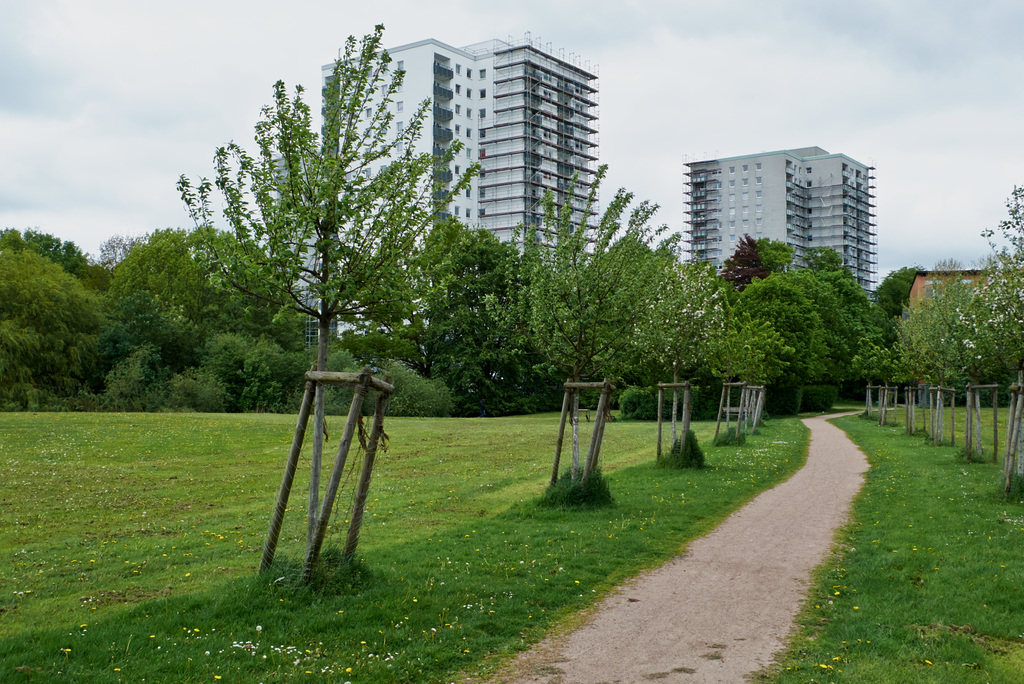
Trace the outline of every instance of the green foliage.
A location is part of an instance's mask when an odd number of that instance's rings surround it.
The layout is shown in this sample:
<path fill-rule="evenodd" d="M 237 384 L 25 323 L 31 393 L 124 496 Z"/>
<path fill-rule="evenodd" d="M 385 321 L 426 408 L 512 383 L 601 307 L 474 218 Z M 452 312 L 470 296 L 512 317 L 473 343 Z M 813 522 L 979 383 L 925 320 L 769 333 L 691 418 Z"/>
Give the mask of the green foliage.
<path fill-rule="evenodd" d="M 652 387 L 639 387 L 631 386 L 625 388 L 619 396 L 619 419 L 627 420 L 653 421 L 657 419 L 657 389 Z M 713 420 L 716 416 L 721 388 L 721 381 L 710 381 L 705 385 L 691 385 L 691 416 L 693 420 Z M 663 419 L 671 419 L 671 391 L 666 389 L 666 399 L 663 408 Z M 682 413 L 682 390 L 680 390 L 679 413 L 680 418 Z"/>
<path fill-rule="evenodd" d="M 582 213 L 569 201 L 557 207 L 550 192 L 544 198 L 545 215 L 543 229 L 536 237 L 529 235 L 525 251 L 528 283 L 522 292 L 526 324 L 534 343 L 546 357 L 571 379 L 578 380 L 597 375 L 626 348 L 638 323 L 644 320 L 657 292 L 656 284 L 662 269 L 660 261 L 650 247 L 665 228 L 652 228 L 649 224 L 657 208 L 648 202 L 641 202 L 624 218 L 634 196 L 620 188 L 595 225 L 588 227 L 580 225 L 580 219 L 596 212 L 597 194 L 608 167 L 602 166 L 589 190 Z M 567 194 L 576 195 L 575 185 Z"/>
<path fill-rule="evenodd" d="M 770 323 L 782 340 L 784 350 L 777 357 L 785 366 L 785 381 L 789 384 L 798 385 L 819 380 L 827 370 L 826 359 L 828 352 L 825 330 L 818 310 L 802 285 L 802 277 L 795 272 L 776 274 L 764 280 L 756 280 L 744 289 L 734 307 L 735 314 L 739 316 L 748 315 L 752 319 Z"/>
<path fill-rule="evenodd" d="M 876 305 L 887 320 L 902 316 L 904 310 L 909 304 L 910 291 L 917 273 L 922 268 L 916 265 L 901 268 L 891 272 L 885 277 L 876 290 Z"/>
<path fill-rule="evenodd" d="M 800 412 L 826 412 L 830 411 L 838 398 L 838 387 L 831 385 L 811 385 L 803 387 L 801 391 Z"/>
<path fill-rule="evenodd" d="M 49 397 L 65 397 L 75 395 L 84 388 L 84 382 L 96 364 L 97 337 L 103 319 L 99 298 L 84 288 L 80 281 L 55 264 L 31 250 L 0 249 L 0 405 L 11 404 L 25 407 L 38 405 Z"/>
<path fill-rule="evenodd" d="M 544 508 L 571 509 L 583 509 L 587 510 L 612 507 L 614 502 L 608 483 L 598 467 L 591 471 L 588 480 L 585 485 L 580 478 L 573 479 L 570 471 L 566 470 L 555 483 L 550 485 L 538 501 L 538 505 Z"/>
<path fill-rule="evenodd" d="M 777 241 L 766 238 L 758 238 L 756 243 L 762 266 L 767 270 L 769 274 L 787 272 L 792 262 L 794 251 L 792 246 L 782 241 Z"/>
<path fill-rule="evenodd" d="M 378 322 L 405 319 L 410 312 L 417 262 L 424 234 L 434 220 L 436 210 L 465 189 L 476 166 L 448 188 L 432 179 L 436 166 L 446 167 L 462 147 L 457 141 L 440 157 L 417 152 L 429 102 L 422 103 L 396 134 L 391 102 L 402 86 L 404 71 L 392 72 L 391 58 L 382 47 L 383 26 L 358 42 L 350 36 L 323 89 L 323 125 L 316 124 L 300 85 L 291 97 L 283 81 L 275 83 L 273 104 L 264 107 L 256 129 L 257 154 L 253 155 L 233 142 L 215 152 L 216 182 L 201 179 L 196 185 L 182 175 L 177 186 L 201 234 L 208 262 L 223 281 L 243 293 L 313 317 L 318 321 L 320 343 L 318 367 L 325 367 L 330 324 L 338 320 L 370 319 Z M 227 232 L 215 229 L 213 203 L 214 184 L 224 197 Z"/>
<path fill-rule="evenodd" d="M 741 432 L 737 436 L 734 425 L 730 430 L 720 432 L 718 436 L 714 439 L 713 445 L 716 447 L 745 446 L 747 438 L 746 433 Z"/>
<path fill-rule="evenodd" d="M 164 379 L 160 362 L 160 357 L 155 348 L 147 344 L 137 347 L 117 363 L 106 376 L 105 381 L 104 405 L 110 410 L 135 412 L 156 410 L 162 406 L 165 398 Z"/>
<path fill-rule="evenodd" d="M 223 382 L 208 369 L 189 368 L 169 379 L 168 387 L 168 396 L 165 404 L 167 408 L 184 411 L 215 413 L 223 412 L 227 409 L 228 397 L 228 392 Z"/>
<path fill-rule="evenodd" d="M 796 415 L 801 411 L 803 390 L 801 387 L 788 385 L 772 385 L 766 389 L 765 404 L 765 412 L 772 416 L 779 416 Z"/>
<path fill-rule="evenodd" d="M 765 318 L 755 318 L 746 312 L 737 313 L 735 309 L 730 314 L 724 336 L 718 347 L 715 371 L 718 376 L 726 380 L 737 378 L 756 384 L 767 384 L 779 377 L 788 367 L 794 351 L 777 331 L 771 321 Z"/>
<path fill-rule="evenodd" d="M 412 417 L 446 417 L 452 414 L 452 394 L 443 381 L 437 378 L 431 379 L 423 378 L 400 364 L 396 363 L 388 367 L 386 374 L 391 376 L 395 391 L 388 405 L 388 415 Z"/>
<path fill-rule="evenodd" d="M 694 431 L 688 429 L 681 443 L 677 438 L 668 454 L 663 453 L 657 464 L 661 467 L 670 468 L 682 468 L 701 469 L 705 467 L 705 454 Z M 720 445 L 717 440 L 715 445 Z"/>

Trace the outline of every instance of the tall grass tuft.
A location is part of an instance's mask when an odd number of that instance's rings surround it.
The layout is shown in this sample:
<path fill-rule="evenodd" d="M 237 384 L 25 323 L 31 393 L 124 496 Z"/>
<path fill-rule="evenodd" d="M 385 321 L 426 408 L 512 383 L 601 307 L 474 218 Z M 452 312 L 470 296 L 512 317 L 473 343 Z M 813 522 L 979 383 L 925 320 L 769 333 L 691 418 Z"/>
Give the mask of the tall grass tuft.
<path fill-rule="evenodd" d="M 538 502 L 540 506 L 547 508 L 578 509 L 593 509 L 609 507 L 614 504 L 613 498 L 607 482 L 602 475 L 600 468 L 595 468 L 591 473 L 585 485 L 581 479 L 572 479 L 570 471 L 565 471 L 543 494 Z"/>
<path fill-rule="evenodd" d="M 658 462 L 659 467 L 670 468 L 685 468 L 700 469 L 705 467 L 705 455 L 693 430 L 688 430 L 682 441 L 676 440 L 668 453 L 662 455 Z"/>

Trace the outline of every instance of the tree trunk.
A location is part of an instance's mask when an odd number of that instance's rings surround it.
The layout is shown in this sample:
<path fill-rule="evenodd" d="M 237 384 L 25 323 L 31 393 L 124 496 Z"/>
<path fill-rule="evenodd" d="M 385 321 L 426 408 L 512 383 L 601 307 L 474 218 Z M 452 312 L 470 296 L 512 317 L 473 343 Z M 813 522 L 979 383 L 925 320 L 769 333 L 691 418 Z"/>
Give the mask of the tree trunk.
<path fill-rule="evenodd" d="M 370 368 L 364 368 L 358 384 L 353 387 L 353 396 L 343 434 L 339 444 L 332 473 L 324 496 L 322 508 L 317 523 L 312 548 L 307 552 L 303 574 L 303 582 L 309 582 L 319 556 L 329 523 L 335 499 L 359 419 L 371 376 Z"/>
<path fill-rule="evenodd" d="M 682 417 L 682 432 L 684 441 L 690 429 L 692 408 L 691 395 L 691 386 L 688 380 L 684 386 L 683 414 Z"/>
<path fill-rule="evenodd" d="M 678 389 L 673 386 L 672 417 L 672 444 L 674 445 L 678 439 L 677 432 L 678 395 Z M 678 361 L 673 363 L 673 384 L 678 384 Z"/>
<path fill-rule="evenodd" d="M 966 414 L 965 427 L 965 453 L 969 461 L 972 460 L 973 440 L 973 434 L 972 434 L 974 418 L 973 413 L 973 386 L 968 384 L 965 395 Z"/>
<path fill-rule="evenodd" d="M 579 478 L 580 463 L 579 444 L 579 404 L 580 390 L 574 388 L 572 399 L 571 425 L 572 427 L 572 463 L 571 476 L 574 481 Z M 573 379 L 574 382 L 580 382 L 581 379 L 579 374 L 574 374 Z"/>
<path fill-rule="evenodd" d="M 319 495 L 323 448 L 325 437 L 325 400 L 326 386 L 322 383 L 317 383 L 315 398 L 314 433 L 307 516 L 307 540 L 306 551 L 308 556 L 313 547 L 317 521 L 319 517 Z M 321 300 L 321 317 L 318 323 L 318 349 L 316 370 L 326 371 L 330 330 L 330 322 L 326 315 L 326 303 Z"/>

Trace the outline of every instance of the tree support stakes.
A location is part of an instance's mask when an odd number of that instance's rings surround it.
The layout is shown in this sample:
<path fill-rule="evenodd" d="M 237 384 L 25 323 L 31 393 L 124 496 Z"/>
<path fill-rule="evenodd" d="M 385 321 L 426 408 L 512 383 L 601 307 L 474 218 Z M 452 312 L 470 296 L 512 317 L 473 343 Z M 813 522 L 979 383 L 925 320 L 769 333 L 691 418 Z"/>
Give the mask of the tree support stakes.
<path fill-rule="evenodd" d="M 296 428 L 286 465 L 285 471 L 265 542 L 260 567 L 260 572 L 265 571 L 273 564 L 284 515 L 288 502 L 311 410 L 316 384 L 307 380 Z"/>
<path fill-rule="evenodd" d="M 596 468 L 600 452 L 606 420 L 606 415 L 609 410 L 610 394 L 616 387 L 606 379 L 601 385 L 602 389 L 599 401 L 597 413 L 589 447 L 588 455 L 581 480 L 582 485 L 586 485 L 592 471 Z"/>
<path fill-rule="evenodd" d="M 681 427 L 682 439 L 685 439 L 686 432 L 690 429 L 691 395 L 691 385 L 689 381 L 681 383 L 676 382 L 670 383 L 661 383 L 657 384 L 658 390 L 657 445 L 656 455 L 659 460 L 662 452 L 662 435 L 663 413 L 665 394 L 665 390 L 671 389 L 675 392 L 681 387 L 684 391 L 682 423 Z M 673 432 L 673 447 L 677 438 L 675 430 Z"/>
<path fill-rule="evenodd" d="M 565 425 L 569 408 L 571 401 L 571 391 L 567 389 L 564 393 L 559 426 L 558 436 L 556 444 L 552 474 L 551 479 L 551 485 L 555 484 L 558 478 L 558 472 L 563 441 L 564 439 Z"/>
<path fill-rule="evenodd" d="M 373 424 L 369 436 L 350 521 L 348 533 L 343 552 L 343 559 L 347 562 L 353 560 L 363 517 L 376 455 L 383 431 L 384 416 L 390 394 L 379 393 L 376 400 Z"/>
<path fill-rule="evenodd" d="M 664 401 L 664 388 L 659 385 L 658 392 L 657 415 L 657 437 L 656 460 L 661 461 L 662 445 L 662 420 Z"/>
<path fill-rule="evenodd" d="M 357 424 L 368 389 L 371 374 L 369 369 L 365 367 L 353 389 L 353 397 L 342 437 L 338 447 L 334 465 L 317 522 L 312 546 L 307 552 L 303 573 L 303 582 L 309 582 L 320 553 L 331 515 L 335 499 Z"/>

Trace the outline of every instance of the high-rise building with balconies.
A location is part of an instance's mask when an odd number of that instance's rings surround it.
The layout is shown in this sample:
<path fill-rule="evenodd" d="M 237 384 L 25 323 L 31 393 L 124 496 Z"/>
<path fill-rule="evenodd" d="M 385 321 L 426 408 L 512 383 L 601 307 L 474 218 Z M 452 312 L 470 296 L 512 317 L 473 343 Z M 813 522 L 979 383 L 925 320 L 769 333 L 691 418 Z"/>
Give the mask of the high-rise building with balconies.
<path fill-rule="evenodd" d="M 482 169 L 465 194 L 453 200 L 447 211 L 471 227 L 488 229 L 502 240 L 522 239 L 517 227 L 540 227 L 543 218 L 542 197 L 550 189 L 558 206 L 568 202 L 582 215 L 585 200 L 597 169 L 597 72 L 577 56 L 552 49 L 527 35 L 522 41 L 493 40 L 458 48 L 430 39 L 388 49 L 394 67 L 405 71 L 404 85 L 393 101 L 396 126 L 404 126 L 426 98 L 431 101 L 419 151 L 441 154 L 457 139 L 465 146 L 449 168 L 437 170 L 437 178 L 447 183 L 476 161 Z M 334 65 L 324 66 L 325 78 Z"/>
<path fill-rule="evenodd" d="M 874 290 L 877 274 L 877 240 L 874 207 L 874 167 L 865 165 L 842 154 L 830 154 L 818 146 L 719 159 L 686 162 L 684 193 L 687 217 L 686 241 L 689 260 L 709 261 L 719 268 L 735 249 L 737 241 L 745 235 L 784 242 L 794 248 L 794 267 L 803 267 L 806 250 L 816 247 L 826 247 L 835 250 L 861 286 L 868 291 Z"/>

